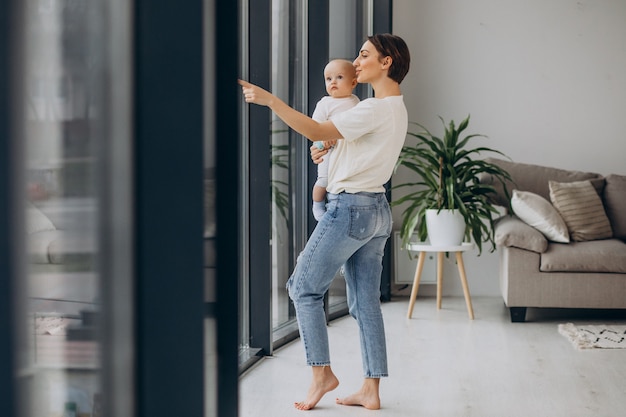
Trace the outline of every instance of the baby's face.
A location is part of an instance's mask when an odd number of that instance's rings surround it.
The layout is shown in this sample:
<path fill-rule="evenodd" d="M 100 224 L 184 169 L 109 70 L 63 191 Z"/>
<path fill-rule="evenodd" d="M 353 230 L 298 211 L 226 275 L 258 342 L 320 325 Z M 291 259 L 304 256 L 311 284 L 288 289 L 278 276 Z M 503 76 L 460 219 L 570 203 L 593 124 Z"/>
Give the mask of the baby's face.
<path fill-rule="evenodd" d="M 351 64 L 337 61 L 332 61 L 325 66 L 324 75 L 327 94 L 334 98 L 338 98 L 349 97 L 357 83 L 355 69 Z"/>

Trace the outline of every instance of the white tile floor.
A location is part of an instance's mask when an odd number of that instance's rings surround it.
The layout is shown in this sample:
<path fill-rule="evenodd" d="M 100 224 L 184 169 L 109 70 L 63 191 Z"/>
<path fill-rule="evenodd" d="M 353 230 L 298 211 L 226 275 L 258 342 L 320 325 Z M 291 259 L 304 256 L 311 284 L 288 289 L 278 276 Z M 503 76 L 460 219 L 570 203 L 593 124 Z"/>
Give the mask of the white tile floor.
<path fill-rule="evenodd" d="M 615 417 L 623 415 L 626 405 L 626 349 L 578 351 L 556 330 L 559 323 L 626 322 L 626 314 L 591 311 L 529 310 L 526 323 L 510 323 L 508 313 L 500 298 L 473 298 L 475 320 L 469 321 L 463 298 L 444 297 L 442 310 L 436 311 L 435 298 L 418 298 L 411 321 L 406 318 L 408 299 L 402 298 L 383 304 L 390 366 L 390 377 L 381 381 L 382 409 L 377 411 L 335 405 L 334 398 L 348 395 L 358 389 L 362 381 L 357 325 L 349 316 L 332 322 L 328 327 L 334 371 L 340 380 L 339 388 L 325 396 L 311 413 L 316 416 L 348 416 L 509 417 Z M 240 384 L 240 415 L 246 417 L 301 415 L 302 411 L 293 409 L 293 401 L 304 399 L 310 379 L 310 369 L 305 365 L 303 349 L 298 340 L 274 352 L 274 357 L 264 359 L 242 376 Z"/>

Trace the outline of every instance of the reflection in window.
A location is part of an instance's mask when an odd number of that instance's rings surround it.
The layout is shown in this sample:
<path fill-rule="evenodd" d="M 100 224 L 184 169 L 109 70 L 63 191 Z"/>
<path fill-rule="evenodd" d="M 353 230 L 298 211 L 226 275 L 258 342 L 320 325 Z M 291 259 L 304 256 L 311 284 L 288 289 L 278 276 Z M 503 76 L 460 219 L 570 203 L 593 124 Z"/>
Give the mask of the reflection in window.
<path fill-rule="evenodd" d="M 22 371 L 28 376 L 22 416 L 98 416 L 100 412 L 100 357 L 98 340 L 99 306 L 99 277 L 96 260 L 98 233 L 97 227 L 96 166 L 97 125 L 101 122 L 103 97 L 98 87 L 104 84 L 98 78 L 102 72 L 102 47 L 96 47 L 102 35 L 99 31 L 101 15 L 98 2 L 66 0 L 25 0 L 25 36 L 24 123 L 26 158 L 26 226 L 29 263 L 26 301 L 28 346 L 26 358 L 22 358 Z"/>
<path fill-rule="evenodd" d="M 293 263 L 292 256 L 294 244 L 292 210 L 293 205 L 292 182 L 293 156 L 292 135 L 286 125 L 272 114 L 271 131 L 271 195 L 272 206 L 271 210 L 272 238 L 271 243 L 272 265 L 272 305 L 273 329 L 286 325 L 296 317 L 286 290 L 285 286 L 290 274 Z M 288 98 L 290 93 L 291 67 L 294 57 L 290 56 L 290 44 L 293 40 L 290 36 L 290 2 L 286 0 L 272 0 L 272 31 L 271 66 L 272 70 L 271 83 L 271 90 L 279 97 Z"/>
<path fill-rule="evenodd" d="M 209 306 L 208 311 L 214 311 L 217 299 L 216 294 L 216 243 L 217 233 L 216 210 L 216 159 L 215 155 L 216 139 L 213 127 L 215 123 L 215 71 L 214 63 L 215 49 L 215 26 L 213 10 L 205 4 L 204 13 L 205 48 L 204 53 L 204 72 L 206 81 L 204 87 L 205 130 L 204 145 L 204 179 L 204 229 L 203 233 L 204 243 L 204 267 L 205 303 Z M 205 417 L 217 415 L 217 387 L 218 383 L 217 378 L 218 361 L 217 348 L 217 321 L 214 314 L 208 314 L 204 321 L 205 353 Z"/>

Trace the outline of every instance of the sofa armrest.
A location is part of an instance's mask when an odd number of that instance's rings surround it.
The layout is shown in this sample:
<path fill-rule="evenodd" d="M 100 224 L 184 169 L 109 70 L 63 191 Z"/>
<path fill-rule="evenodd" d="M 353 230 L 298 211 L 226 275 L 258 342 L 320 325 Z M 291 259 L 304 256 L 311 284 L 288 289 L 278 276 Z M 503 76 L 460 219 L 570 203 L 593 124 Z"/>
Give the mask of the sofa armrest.
<path fill-rule="evenodd" d="M 500 218 L 497 222 L 495 228 L 495 240 L 497 245 L 508 247 L 514 247 L 539 253 L 544 253 L 548 247 L 548 241 L 542 233 L 525 223 L 516 216 L 509 216 L 507 215 Z"/>

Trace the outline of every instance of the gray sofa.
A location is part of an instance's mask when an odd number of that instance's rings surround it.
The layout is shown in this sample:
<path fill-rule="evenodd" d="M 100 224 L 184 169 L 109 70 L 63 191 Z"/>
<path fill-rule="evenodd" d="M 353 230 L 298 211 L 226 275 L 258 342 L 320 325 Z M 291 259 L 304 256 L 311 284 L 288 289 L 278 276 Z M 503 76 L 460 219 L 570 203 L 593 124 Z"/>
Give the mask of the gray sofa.
<path fill-rule="evenodd" d="M 515 198 L 508 200 L 500 184 L 495 184 L 491 176 L 482 176 L 481 182 L 493 184 L 497 191 L 493 201 L 514 211 L 503 216 L 496 222 L 495 237 L 500 259 L 500 287 L 505 304 L 510 310 L 512 322 L 524 322 L 527 308 L 567 308 L 626 309 L 626 176 L 612 174 L 605 177 L 596 173 L 567 170 L 489 158 L 489 160 L 507 170 L 515 182 L 506 184 L 510 194 L 515 190 Z M 553 213 L 540 211 L 532 212 L 529 220 L 526 206 L 521 205 L 519 196 L 532 196 L 530 209 L 534 210 L 533 204 L 540 202 L 547 211 L 562 206 L 554 211 L 564 220 L 572 214 L 586 221 L 594 216 L 577 207 L 568 215 L 557 194 L 561 186 L 587 186 L 591 184 L 601 203 L 601 208 L 596 207 L 595 211 L 600 217 L 604 211 L 610 227 L 607 235 L 606 229 L 600 235 L 579 237 L 572 228 L 579 226 L 563 221 L 570 241 L 566 243 L 553 235 L 554 229 L 552 223 L 546 231 L 546 221 Z M 510 206 L 509 202 L 514 202 L 518 205 Z"/>

